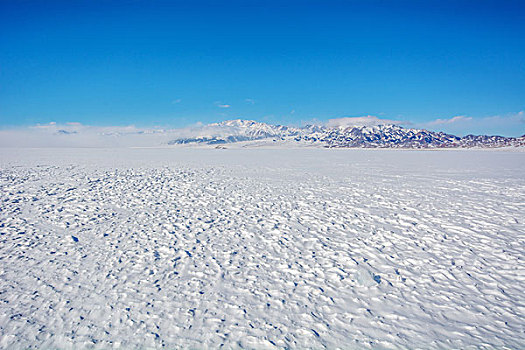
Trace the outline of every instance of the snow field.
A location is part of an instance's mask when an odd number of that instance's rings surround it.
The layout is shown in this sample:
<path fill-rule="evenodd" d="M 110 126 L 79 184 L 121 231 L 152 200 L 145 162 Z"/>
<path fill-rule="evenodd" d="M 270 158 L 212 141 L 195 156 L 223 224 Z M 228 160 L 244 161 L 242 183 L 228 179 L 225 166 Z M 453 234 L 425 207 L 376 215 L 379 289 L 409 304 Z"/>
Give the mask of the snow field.
<path fill-rule="evenodd" d="M 2 150 L 0 157 L 0 348 L 156 348 L 160 347 L 307 348 L 519 348 L 525 346 L 525 199 L 525 154 L 508 152 L 439 152 L 336 150 L 187 150 L 153 149 L 99 150 Z"/>

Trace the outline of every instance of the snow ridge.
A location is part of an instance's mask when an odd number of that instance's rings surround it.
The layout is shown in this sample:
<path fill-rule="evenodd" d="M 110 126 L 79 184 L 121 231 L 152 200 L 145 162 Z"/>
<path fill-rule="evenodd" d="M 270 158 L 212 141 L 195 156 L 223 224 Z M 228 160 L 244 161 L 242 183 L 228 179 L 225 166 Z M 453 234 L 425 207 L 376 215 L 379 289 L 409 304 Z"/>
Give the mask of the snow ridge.
<path fill-rule="evenodd" d="M 509 147 L 525 147 L 525 135 L 518 138 L 498 136 L 478 135 L 469 135 L 461 137 L 441 132 L 434 132 L 423 129 L 405 128 L 398 125 L 352 126 L 341 126 L 331 127 L 312 125 L 299 128 L 262 123 L 250 120 L 236 119 L 207 125 L 203 128 L 203 132 L 198 136 L 171 140 L 168 144 L 172 145 L 183 144 L 201 144 L 214 145 L 250 141 L 278 142 L 308 146 L 332 148 L 464 148 L 479 147 L 486 148 Z"/>

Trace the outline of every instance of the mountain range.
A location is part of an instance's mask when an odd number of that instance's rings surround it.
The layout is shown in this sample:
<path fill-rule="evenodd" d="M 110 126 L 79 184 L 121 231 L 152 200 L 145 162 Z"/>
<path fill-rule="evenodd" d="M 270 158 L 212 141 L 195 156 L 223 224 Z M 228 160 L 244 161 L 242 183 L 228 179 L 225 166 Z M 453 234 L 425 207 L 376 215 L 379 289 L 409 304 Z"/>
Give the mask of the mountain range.
<path fill-rule="evenodd" d="M 215 145 L 219 147 L 235 143 L 247 147 L 276 145 L 321 147 L 330 148 L 485 148 L 514 147 L 525 147 L 525 135 L 516 138 L 511 137 L 480 135 L 468 135 L 461 137 L 441 132 L 434 132 L 423 129 L 405 128 L 398 125 L 350 126 L 339 126 L 333 127 L 310 125 L 303 127 L 291 127 L 280 125 L 274 125 L 248 120 L 237 119 L 205 125 L 195 137 L 176 138 L 167 143 L 171 145 Z"/>

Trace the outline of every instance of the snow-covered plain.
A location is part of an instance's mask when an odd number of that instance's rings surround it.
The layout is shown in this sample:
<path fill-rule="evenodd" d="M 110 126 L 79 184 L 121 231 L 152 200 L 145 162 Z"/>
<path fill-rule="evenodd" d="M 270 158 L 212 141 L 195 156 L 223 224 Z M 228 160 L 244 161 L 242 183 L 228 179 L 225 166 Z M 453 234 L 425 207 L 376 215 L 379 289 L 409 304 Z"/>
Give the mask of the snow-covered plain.
<path fill-rule="evenodd" d="M 146 348 L 151 347 L 232 348 L 521 348 L 525 347 L 525 156 L 524 152 L 349 150 L 304 149 L 290 150 L 92 149 L 0 149 L 0 348 Z"/>

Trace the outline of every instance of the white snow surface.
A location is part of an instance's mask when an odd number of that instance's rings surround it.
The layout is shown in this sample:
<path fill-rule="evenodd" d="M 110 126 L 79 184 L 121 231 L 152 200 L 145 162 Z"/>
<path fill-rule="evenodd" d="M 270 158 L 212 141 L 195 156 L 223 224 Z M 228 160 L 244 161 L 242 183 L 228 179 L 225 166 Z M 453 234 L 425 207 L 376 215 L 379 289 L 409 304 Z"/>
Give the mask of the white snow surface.
<path fill-rule="evenodd" d="M 281 150 L 244 149 L 240 150 L 177 149 L 0 149 L 0 348 L 217 348 L 223 345 L 227 348 L 525 348 L 525 152 L 450 151 L 342 150 L 309 149 Z"/>

